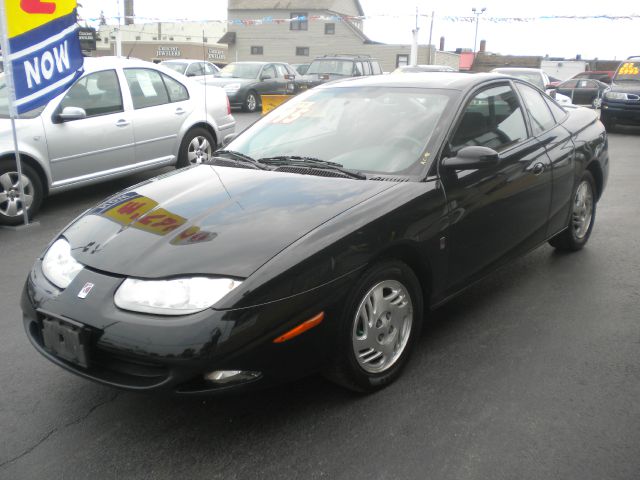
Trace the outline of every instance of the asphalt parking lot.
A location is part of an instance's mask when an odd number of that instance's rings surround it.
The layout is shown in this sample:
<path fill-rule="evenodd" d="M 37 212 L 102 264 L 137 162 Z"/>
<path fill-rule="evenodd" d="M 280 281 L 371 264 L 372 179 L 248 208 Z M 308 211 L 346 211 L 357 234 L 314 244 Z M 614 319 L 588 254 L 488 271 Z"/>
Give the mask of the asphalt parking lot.
<path fill-rule="evenodd" d="M 81 379 L 44 360 L 29 344 L 22 327 L 18 296 L 33 261 L 54 235 L 75 216 L 108 195 L 163 170 L 58 195 L 47 200 L 38 218 L 39 226 L 19 231 L 0 230 L 0 479 L 195 478 L 219 479 L 290 478 L 368 479 L 633 479 L 640 473 L 640 241 L 640 208 L 638 204 L 640 128 L 628 127 L 610 135 L 611 168 L 608 187 L 599 205 L 594 233 L 585 251 L 563 256 L 546 245 L 480 282 L 430 316 L 415 355 L 399 382 L 372 396 L 362 397 L 347 392 L 317 376 L 247 396 L 217 399 L 152 397 L 120 392 Z M 258 116 L 238 114 L 239 131 Z"/>

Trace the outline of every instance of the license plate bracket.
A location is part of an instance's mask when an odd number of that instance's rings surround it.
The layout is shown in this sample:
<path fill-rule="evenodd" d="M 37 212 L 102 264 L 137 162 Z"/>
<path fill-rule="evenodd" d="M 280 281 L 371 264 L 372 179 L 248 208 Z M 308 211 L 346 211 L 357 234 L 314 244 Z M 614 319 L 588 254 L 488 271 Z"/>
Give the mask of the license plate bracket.
<path fill-rule="evenodd" d="M 44 346 L 48 351 L 65 360 L 85 368 L 89 368 L 89 352 L 90 330 L 78 323 L 57 318 L 45 317 L 42 321 L 42 334 Z"/>

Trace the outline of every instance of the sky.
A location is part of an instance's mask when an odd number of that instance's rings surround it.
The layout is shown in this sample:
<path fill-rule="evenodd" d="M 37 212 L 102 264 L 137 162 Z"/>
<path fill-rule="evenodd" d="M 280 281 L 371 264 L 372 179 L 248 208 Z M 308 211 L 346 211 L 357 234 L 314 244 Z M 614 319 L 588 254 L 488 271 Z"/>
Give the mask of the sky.
<path fill-rule="evenodd" d="M 360 0 L 366 15 L 372 17 L 364 21 L 364 31 L 371 39 L 388 43 L 410 44 L 415 23 L 416 6 L 421 15 L 419 19 L 419 42 L 428 43 L 431 19 L 424 16 L 436 11 L 431 42 L 437 46 L 441 36 L 445 36 L 445 49 L 473 48 L 476 24 L 471 22 L 445 20 L 446 16 L 472 16 L 471 7 L 486 8 L 478 24 L 478 41 L 486 39 L 488 51 L 501 54 L 528 55 L 574 58 L 579 54 L 585 59 L 601 59 L 620 60 L 632 55 L 640 55 L 640 19 L 622 20 L 539 19 L 527 22 L 498 22 L 490 20 L 501 17 L 524 18 L 547 16 L 591 16 L 598 15 L 619 16 L 640 14 L 640 6 L 634 2 L 613 0 L 607 2 L 588 0 L 538 0 L 527 2 L 496 0 L 470 1 L 434 0 L 430 2 L 410 0 Z M 152 0 L 135 0 L 135 16 L 171 21 L 183 18 L 194 21 L 211 20 L 226 20 L 227 0 L 180 0 L 176 2 Z M 102 9 L 107 17 L 117 17 L 118 4 L 123 11 L 123 0 L 79 0 L 81 18 L 97 19 Z"/>

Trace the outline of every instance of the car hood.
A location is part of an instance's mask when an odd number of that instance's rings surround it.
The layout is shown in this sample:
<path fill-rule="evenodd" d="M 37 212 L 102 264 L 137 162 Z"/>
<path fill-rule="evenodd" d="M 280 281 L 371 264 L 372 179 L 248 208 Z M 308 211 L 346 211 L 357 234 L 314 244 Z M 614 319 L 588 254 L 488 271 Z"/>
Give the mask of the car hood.
<path fill-rule="evenodd" d="M 322 177 L 267 171 L 203 165 L 161 176 L 133 187 L 108 199 L 79 217 L 62 235 L 70 242 L 74 258 L 82 264 L 104 272 L 143 278 L 158 278 L 184 274 L 207 274 L 246 278 L 293 242 L 320 225 L 350 208 L 395 185 L 395 183 Z"/>
<path fill-rule="evenodd" d="M 610 91 L 619 92 L 625 93 L 640 94 L 640 82 L 625 82 L 621 83 L 612 83 L 610 87 Z"/>

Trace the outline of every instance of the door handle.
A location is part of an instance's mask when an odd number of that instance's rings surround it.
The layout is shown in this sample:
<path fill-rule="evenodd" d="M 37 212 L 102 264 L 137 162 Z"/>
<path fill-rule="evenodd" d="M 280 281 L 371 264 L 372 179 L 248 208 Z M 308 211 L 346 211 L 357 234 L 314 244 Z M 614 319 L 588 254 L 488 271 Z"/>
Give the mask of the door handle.
<path fill-rule="evenodd" d="M 534 165 L 532 171 L 533 174 L 535 175 L 539 175 L 543 173 L 545 169 L 545 165 L 543 163 L 539 162 L 535 164 Z"/>
<path fill-rule="evenodd" d="M 127 126 L 131 123 L 130 122 L 124 119 L 121 119 L 117 121 L 115 125 L 118 127 L 122 127 Z"/>
<path fill-rule="evenodd" d="M 187 111 L 180 107 L 179 107 L 175 110 L 175 114 L 177 115 L 181 115 L 183 114 Z"/>

